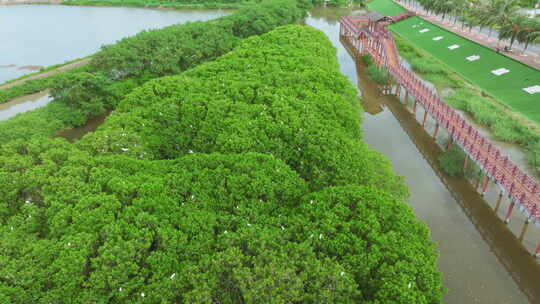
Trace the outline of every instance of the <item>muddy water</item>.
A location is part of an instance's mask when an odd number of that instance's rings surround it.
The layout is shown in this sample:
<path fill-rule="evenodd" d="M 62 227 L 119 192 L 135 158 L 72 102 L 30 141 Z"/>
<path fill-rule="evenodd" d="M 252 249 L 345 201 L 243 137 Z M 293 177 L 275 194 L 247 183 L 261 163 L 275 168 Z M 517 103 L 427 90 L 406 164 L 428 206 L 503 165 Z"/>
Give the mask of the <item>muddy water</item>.
<path fill-rule="evenodd" d="M 87 120 L 86 124 L 82 126 L 64 130 L 60 132 L 55 136 L 62 137 L 73 143 L 81 138 L 86 134 L 90 132 L 94 132 L 105 120 L 111 112 L 107 111 L 107 112 L 102 114 L 98 116 L 92 117 Z"/>
<path fill-rule="evenodd" d="M 225 10 L 195 10 L 191 9 L 179 10 L 164 10 L 112 7 L 88 7 L 49 5 L 12 5 L 0 7 L 0 83 L 31 72 L 27 67 L 34 66 L 47 66 L 64 62 L 89 55 L 98 51 L 101 45 L 112 43 L 121 38 L 135 34 L 142 30 L 163 27 L 169 25 L 191 21 L 202 21 L 212 19 L 227 14 Z"/>
<path fill-rule="evenodd" d="M 26 112 L 32 110 L 42 107 L 49 103 L 51 100 L 47 91 L 40 92 L 16 98 L 6 103 L 0 103 L 0 121 L 8 119 L 20 113 Z"/>
<path fill-rule="evenodd" d="M 352 12 L 340 9 L 317 9 L 311 11 L 311 16 L 306 19 L 306 23 L 323 31 L 331 40 L 336 48 L 342 73 L 361 89 L 366 110 L 363 123 L 365 141 L 373 148 L 382 152 L 392 161 L 394 170 L 405 177 L 411 193 L 409 203 L 419 219 L 430 227 L 433 241 L 437 244 L 440 253 L 439 268 L 443 275 L 443 281 L 449 292 L 444 297 L 444 303 L 533 303 L 540 300 L 536 295 L 538 287 L 537 264 L 524 249 L 520 247 L 516 238 L 495 215 L 488 204 L 483 203 L 482 199 L 464 179 L 442 180 L 430 165 L 438 148 L 416 121 L 413 116 L 404 111 L 404 107 L 398 104 L 397 98 L 390 96 L 382 96 L 373 84 L 369 82 L 339 41 L 339 17 Z M 458 194 L 449 192 L 458 188 Z"/>

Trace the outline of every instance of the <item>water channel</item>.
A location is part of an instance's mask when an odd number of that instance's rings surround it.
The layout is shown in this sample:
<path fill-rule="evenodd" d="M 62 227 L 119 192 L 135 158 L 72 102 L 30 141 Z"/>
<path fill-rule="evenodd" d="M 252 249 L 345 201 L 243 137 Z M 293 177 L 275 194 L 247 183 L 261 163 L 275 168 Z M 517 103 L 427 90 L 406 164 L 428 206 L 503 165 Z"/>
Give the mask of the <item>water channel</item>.
<path fill-rule="evenodd" d="M 528 256 L 514 236 L 518 234 L 524 218 L 516 211 L 509 230 L 492 213 L 491 206 L 485 203 L 464 180 L 445 180 L 430 164 L 434 144 L 427 134 L 399 102 L 395 96 L 383 95 L 376 85 L 368 80 L 361 65 L 356 64 L 339 40 L 339 17 L 353 13 L 350 9 L 321 8 L 312 10 L 305 23 L 323 31 L 336 47 L 341 70 L 361 92 L 365 113 L 363 119 L 364 139 L 372 148 L 381 152 L 392 161 L 394 171 L 405 177 L 411 193 L 409 201 L 419 220 L 424 222 L 430 227 L 433 241 L 437 244 L 440 253 L 439 268 L 442 273 L 444 285 L 449 289 L 444 298 L 444 303 L 494 303 L 537 303 L 540 299 L 534 297 L 534 282 L 529 282 L 534 276 L 511 270 L 515 268 L 526 268 L 530 264 L 520 262 Z M 42 106 L 48 102 L 47 92 L 40 92 L 0 105 L 0 120 L 7 119 L 18 113 Z M 60 135 L 74 141 L 97 127 L 104 121 L 105 115 L 90 120 L 89 124 L 80 128 L 65 131 Z M 539 229 L 531 226 L 524 243 L 527 248 L 537 243 L 540 238 Z M 494 205 L 496 192 L 492 186 L 487 195 L 488 200 Z M 186 14 L 182 10 L 175 21 L 191 20 Z M 452 193 L 448 184 L 461 189 L 459 194 Z M 219 16 L 220 11 L 206 11 Z M 200 11 L 194 11 L 201 19 L 208 18 L 198 15 Z M 75 53 L 71 58 L 81 56 Z M 99 8 L 106 10 L 115 8 Z"/>
<path fill-rule="evenodd" d="M 394 171 L 405 177 L 411 193 L 409 201 L 419 220 L 424 222 L 430 227 L 433 241 L 437 244 L 440 253 L 439 268 L 443 275 L 443 281 L 449 292 L 444 297 L 444 303 L 534 303 L 539 300 L 530 295 L 532 282 L 528 285 L 521 282 L 530 278 L 518 277 L 504 266 L 510 264 L 504 259 L 513 260 L 498 253 L 499 249 L 494 247 L 493 242 L 485 239 L 506 229 L 501 221 L 489 214 L 483 214 L 484 210 L 476 210 L 476 207 L 489 209 L 485 206 L 469 206 L 470 201 L 477 203 L 482 200 L 473 193 L 467 198 L 467 202 L 457 200 L 430 165 L 413 140 L 420 141 L 429 140 L 420 128 L 413 126 L 418 124 L 411 119 L 412 115 L 404 115 L 404 106 L 392 107 L 388 104 L 397 104 L 397 97 L 382 95 L 375 85 L 367 80 L 362 68 L 356 64 L 339 40 L 339 17 L 353 13 L 347 9 L 313 9 L 306 23 L 324 32 L 330 39 L 336 48 L 341 70 L 361 91 L 365 110 L 363 125 L 364 140 L 373 148 L 381 152 L 392 161 Z M 511 243 L 505 246 L 519 246 L 519 244 Z M 519 286 L 513 276 L 520 281 Z M 515 254 L 516 259 L 523 258 Z"/>
<path fill-rule="evenodd" d="M 203 21 L 219 17 L 228 13 L 224 10 L 185 9 L 181 10 L 168 10 L 110 7 L 90 7 L 47 5 L 11 5 L 9 6 L 0 6 L 0 83 L 33 72 L 40 67 L 58 64 L 95 53 L 102 45 L 112 43 L 121 38 L 136 34 L 142 30 L 159 28 L 169 25 L 194 21 Z"/>

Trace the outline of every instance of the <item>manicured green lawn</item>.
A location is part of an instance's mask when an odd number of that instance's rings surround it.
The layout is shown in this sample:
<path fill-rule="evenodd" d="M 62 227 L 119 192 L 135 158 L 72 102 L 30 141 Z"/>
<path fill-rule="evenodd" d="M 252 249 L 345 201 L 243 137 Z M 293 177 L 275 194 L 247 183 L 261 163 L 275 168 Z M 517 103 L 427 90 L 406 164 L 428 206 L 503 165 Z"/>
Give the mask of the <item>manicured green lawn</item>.
<path fill-rule="evenodd" d="M 376 11 L 384 15 L 389 16 L 394 16 L 398 15 L 403 12 L 407 11 L 407 10 L 390 0 L 376 0 L 368 3 L 368 8 L 372 11 Z"/>
<path fill-rule="evenodd" d="M 462 76 L 514 110 L 540 125 L 540 93 L 529 94 L 522 89 L 535 85 L 540 85 L 540 71 L 536 70 L 500 54 L 490 49 L 441 28 L 418 17 L 412 17 L 390 26 L 391 30 L 418 47 L 423 49 L 445 63 Z M 501 67 L 511 71 L 498 77 L 490 72 Z M 481 58 L 472 62 L 465 59 L 473 55 L 477 55 Z M 452 45 L 460 45 L 458 49 L 451 50 L 447 48 Z M 442 40 L 434 41 L 433 37 L 443 36 Z M 430 29 L 427 33 L 419 33 L 421 29 Z"/>
<path fill-rule="evenodd" d="M 411 17 L 390 26 L 392 31 L 445 63 L 460 75 L 512 109 L 540 125 L 540 93 L 529 94 L 522 89 L 524 88 L 540 84 L 540 71 L 523 64 L 467 39 L 448 31 L 418 17 Z M 370 8 L 384 14 L 390 14 L 397 10 L 396 6 L 401 7 L 390 0 L 377 0 L 370 3 Z M 508 73 L 498 76 L 490 72 L 501 68 L 509 69 Z M 473 55 L 477 55 L 481 58 L 472 62 L 465 59 Z M 458 49 L 451 50 L 447 48 L 453 45 L 459 45 Z M 436 41 L 432 39 L 441 35 L 443 39 Z M 428 32 L 420 33 L 422 29 L 429 29 Z"/>

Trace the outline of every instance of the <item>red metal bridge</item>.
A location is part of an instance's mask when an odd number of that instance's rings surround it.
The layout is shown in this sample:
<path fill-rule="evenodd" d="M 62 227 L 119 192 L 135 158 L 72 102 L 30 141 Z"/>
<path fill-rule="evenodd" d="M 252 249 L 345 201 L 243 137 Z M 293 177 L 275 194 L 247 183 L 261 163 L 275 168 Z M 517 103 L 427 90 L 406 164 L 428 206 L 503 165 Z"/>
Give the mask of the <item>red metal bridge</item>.
<path fill-rule="evenodd" d="M 436 137 L 440 127 L 444 128 L 450 136 L 448 145 L 449 149 L 452 143 L 459 145 L 471 160 L 475 162 L 485 175 L 480 191 L 482 195 L 486 192 L 489 180 L 493 181 L 501 190 L 497 204 L 498 207 L 503 194 L 507 194 L 511 201 L 504 221 L 509 222 L 513 209 L 516 205 L 527 217 L 527 221 L 540 225 L 540 186 L 536 180 L 530 177 L 516 166 L 509 158 L 502 153 L 454 110 L 445 103 L 412 72 L 402 65 L 400 59 L 393 36 L 386 27 L 390 23 L 406 18 L 415 14 L 408 12 L 394 17 L 377 16 L 357 17 L 345 17 L 340 20 L 340 38 L 344 40 L 353 48 L 353 52 L 359 54 L 369 54 L 378 66 L 386 68 L 397 84 L 396 91 L 398 95 L 401 89 L 405 89 L 406 99 L 410 96 L 414 99 L 413 111 L 416 112 L 417 103 L 421 105 L 425 110 L 422 124 L 424 125 L 428 114 L 436 121 L 435 135 Z M 536 248 L 535 255 L 540 257 L 540 244 Z M 467 167 L 467 158 L 465 164 Z"/>

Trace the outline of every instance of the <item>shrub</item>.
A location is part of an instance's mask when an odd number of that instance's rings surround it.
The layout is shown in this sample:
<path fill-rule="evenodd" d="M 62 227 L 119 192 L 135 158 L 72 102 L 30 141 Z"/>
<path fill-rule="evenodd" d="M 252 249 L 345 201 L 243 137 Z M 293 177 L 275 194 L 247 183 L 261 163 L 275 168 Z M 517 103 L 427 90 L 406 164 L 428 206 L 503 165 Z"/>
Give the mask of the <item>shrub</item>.
<path fill-rule="evenodd" d="M 239 11 L 221 19 L 177 25 L 141 33 L 105 47 L 92 58 L 91 64 L 45 78 L 31 81 L 0 92 L 0 103 L 18 96 L 46 89 L 54 84 L 56 93 L 71 92 L 70 85 L 77 83 L 75 74 L 85 75 L 89 78 L 105 75 L 111 80 L 106 82 L 104 87 L 94 91 L 86 99 L 76 98 L 67 103 L 53 103 L 34 114 L 26 113 L 18 115 L 17 119 L 0 123 L 4 127 L 0 132 L 0 145 L 5 144 L 7 139 L 18 138 L 30 138 L 36 135 L 52 136 L 61 129 L 81 125 L 85 123 L 89 115 L 98 115 L 104 108 L 114 109 L 119 101 L 134 88 L 151 79 L 159 76 L 179 73 L 199 64 L 213 59 L 230 51 L 244 37 L 269 31 L 280 25 L 296 22 L 306 11 L 297 7 L 294 1 L 280 0 L 272 0 Z M 65 105 L 72 105 L 74 109 L 68 109 Z M 58 83 L 59 79 L 65 79 Z"/>
<path fill-rule="evenodd" d="M 410 61 L 410 63 L 413 69 L 421 73 L 432 74 L 446 74 L 446 71 L 441 67 L 440 63 L 436 62 L 437 61 L 427 59 L 423 57 L 419 57 L 421 58 L 415 58 Z"/>
<path fill-rule="evenodd" d="M 438 159 L 440 167 L 450 176 L 455 177 L 460 177 L 464 176 L 464 169 L 463 171 L 464 165 L 465 155 L 458 146 L 454 145 L 452 149 L 444 152 L 440 155 Z"/>
<path fill-rule="evenodd" d="M 362 54 L 362 59 L 364 63 L 367 67 L 367 73 L 370 78 L 370 79 L 379 84 L 385 84 L 389 82 L 390 77 L 388 72 L 384 69 L 377 66 L 373 61 L 370 55 L 366 54 Z"/>
<path fill-rule="evenodd" d="M 304 26 L 287 26 L 258 37 L 249 38 L 229 54 L 181 74 L 153 80 L 130 93 L 98 131 L 73 146 L 59 139 L 37 138 L 29 141 L 15 140 L 3 146 L 0 155 L 0 252 L 1 268 L 0 297 L 10 303 L 48 302 L 93 303 L 171 303 L 265 303 L 276 302 L 299 303 L 440 303 L 443 290 L 436 264 L 437 256 L 426 225 L 417 221 L 405 201 L 406 189 L 402 181 L 392 173 L 387 160 L 359 140 L 359 108 L 354 88 L 339 71 L 334 49 L 323 33 Z"/>
<path fill-rule="evenodd" d="M 56 103 L 60 103 L 75 110 L 83 117 L 87 117 L 91 115 L 100 115 L 105 111 L 106 105 L 106 100 L 110 95 L 106 87 L 111 84 L 109 79 L 100 74 L 91 74 L 87 72 L 81 72 L 79 73 L 71 73 L 60 76 L 51 86 L 51 95 L 54 99 Z M 81 122 L 85 123 L 85 119 Z M 79 124 L 73 124 L 77 126 Z"/>

